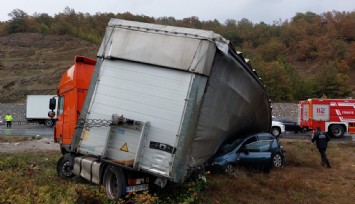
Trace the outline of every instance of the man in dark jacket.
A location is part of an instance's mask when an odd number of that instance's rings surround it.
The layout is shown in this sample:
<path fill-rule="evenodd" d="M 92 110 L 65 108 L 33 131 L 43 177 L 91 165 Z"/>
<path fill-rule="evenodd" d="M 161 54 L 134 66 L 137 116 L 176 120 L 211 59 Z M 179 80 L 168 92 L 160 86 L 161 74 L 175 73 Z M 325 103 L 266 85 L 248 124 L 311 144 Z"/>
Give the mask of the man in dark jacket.
<path fill-rule="evenodd" d="M 324 166 L 326 165 L 329 168 L 331 168 L 331 166 L 327 158 L 326 154 L 327 144 L 330 140 L 329 136 L 321 131 L 320 127 L 317 127 L 317 131 L 314 134 L 311 141 L 312 141 L 312 144 L 315 140 L 318 149 L 321 155 L 322 163 L 323 167 Z"/>

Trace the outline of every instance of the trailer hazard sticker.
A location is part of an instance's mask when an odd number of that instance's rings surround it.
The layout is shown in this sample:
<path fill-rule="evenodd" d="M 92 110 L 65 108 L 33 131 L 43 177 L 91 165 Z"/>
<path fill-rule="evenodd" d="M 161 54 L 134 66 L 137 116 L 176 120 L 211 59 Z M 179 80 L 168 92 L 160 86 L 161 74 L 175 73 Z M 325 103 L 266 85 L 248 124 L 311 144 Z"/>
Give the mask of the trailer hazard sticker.
<path fill-rule="evenodd" d="M 82 136 L 82 140 L 84 141 L 88 141 L 89 137 L 90 131 L 86 130 L 84 130 Z"/>
<path fill-rule="evenodd" d="M 128 146 L 126 142 L 120 149 L 121 151 L 128 152 Z"/>

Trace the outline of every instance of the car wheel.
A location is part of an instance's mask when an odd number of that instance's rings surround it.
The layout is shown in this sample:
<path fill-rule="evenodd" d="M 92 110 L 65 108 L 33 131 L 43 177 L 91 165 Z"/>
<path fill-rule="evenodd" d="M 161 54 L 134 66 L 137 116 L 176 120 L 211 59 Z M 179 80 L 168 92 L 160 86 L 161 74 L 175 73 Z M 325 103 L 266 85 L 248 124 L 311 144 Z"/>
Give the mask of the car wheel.
<path fill-rule="evenodd" d="M 300 132 L 303 134 L 307 133 L 307 129 L 305 128 L 301 128 Z"/>
<path fill-rule="evenodd" d="M 57 173 L 59 176 L 60 177 L 64 179 L 70 179 L 74 177 L 75 176 L 73 172 L 72 171 L 73 167 L 71 166 L 70 165 L 69 160 L 69 156 L 65 155 L 58 160 L 57 165 Z"/>
<path fill-rule="evenodd" d="M 233 165 L 231 164 L 227 164 L 224 168 L 224 173 L 227 174 L 231 175 L 232 174 L 235 172 L 235 169 Z"/>
<path fill-rule="evenodd" d="M 272 135 L 276 137 L 278 137 L 279 136 L 281 132 L 280 128 L 276 127 L 272 127 L 271 132 Z"/>
<path fill-rule="evenodd" d="M 283 162 L 282 157 L 279 153 L 275 153 L 277 154 L 274 154 L 273 159 L 272 157 L 273 167 L 279 168 L 283 166 Z"/>

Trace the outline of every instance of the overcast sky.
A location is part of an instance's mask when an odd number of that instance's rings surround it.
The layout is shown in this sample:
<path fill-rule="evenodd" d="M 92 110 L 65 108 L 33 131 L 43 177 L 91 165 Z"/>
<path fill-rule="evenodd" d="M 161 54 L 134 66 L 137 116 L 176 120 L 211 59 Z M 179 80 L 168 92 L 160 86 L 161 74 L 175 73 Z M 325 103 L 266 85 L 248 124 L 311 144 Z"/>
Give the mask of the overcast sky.
<path fill-rule="evenodd" d="M 0 21 L 5 21 L 11 18 L 7 15 L 15 9 L 20 9 L 32 16 L 35 12 L 40 13 L 46 13 L 52 16 L 63 11 L 66 6 L 78 12 L 94 14 L 98 12 L 105 13 L 105 12 L 120 13 L 129 12 L 135 15 L 143 15 L 155 17 L 168 17 L 172 16 L 176 19 L 182 19 L 186 17 L 197 16 L 201 21 L 218 19 L 222 24 L 228 19 L 233 19 L 237 21 L 243 18 L 247 18 L 254 23 L 259 23 L 262 21 L 266 23 L 271 24 L 275 21 L 283 20 L 281 21 L 290 20 L 298 11 L 303 13 L 310 11 L 319 14 L 328 11 L 355 11 L 355 0 L 100 0 L 22 0 L 0 0 L 1 4 L 0 9 Z"/>

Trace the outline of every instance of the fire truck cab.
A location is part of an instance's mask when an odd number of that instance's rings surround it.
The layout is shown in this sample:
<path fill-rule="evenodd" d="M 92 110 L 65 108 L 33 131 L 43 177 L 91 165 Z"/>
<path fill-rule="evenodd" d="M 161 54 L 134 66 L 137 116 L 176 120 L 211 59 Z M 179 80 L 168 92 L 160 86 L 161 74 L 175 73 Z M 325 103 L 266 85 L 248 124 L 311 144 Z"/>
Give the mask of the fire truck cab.
<path fill-rule="evenodd" d="M 315 130 L 319 126 L 323 132 L 327 132 L 330 136 L 338 138 L 343 136 L 345 133 L 350 134 L 355 134 L 355 99 L 307 99 L 309 100 L 299 101 L 299 117 L 298 121 L 301 127 L 310 130 Z"/>

